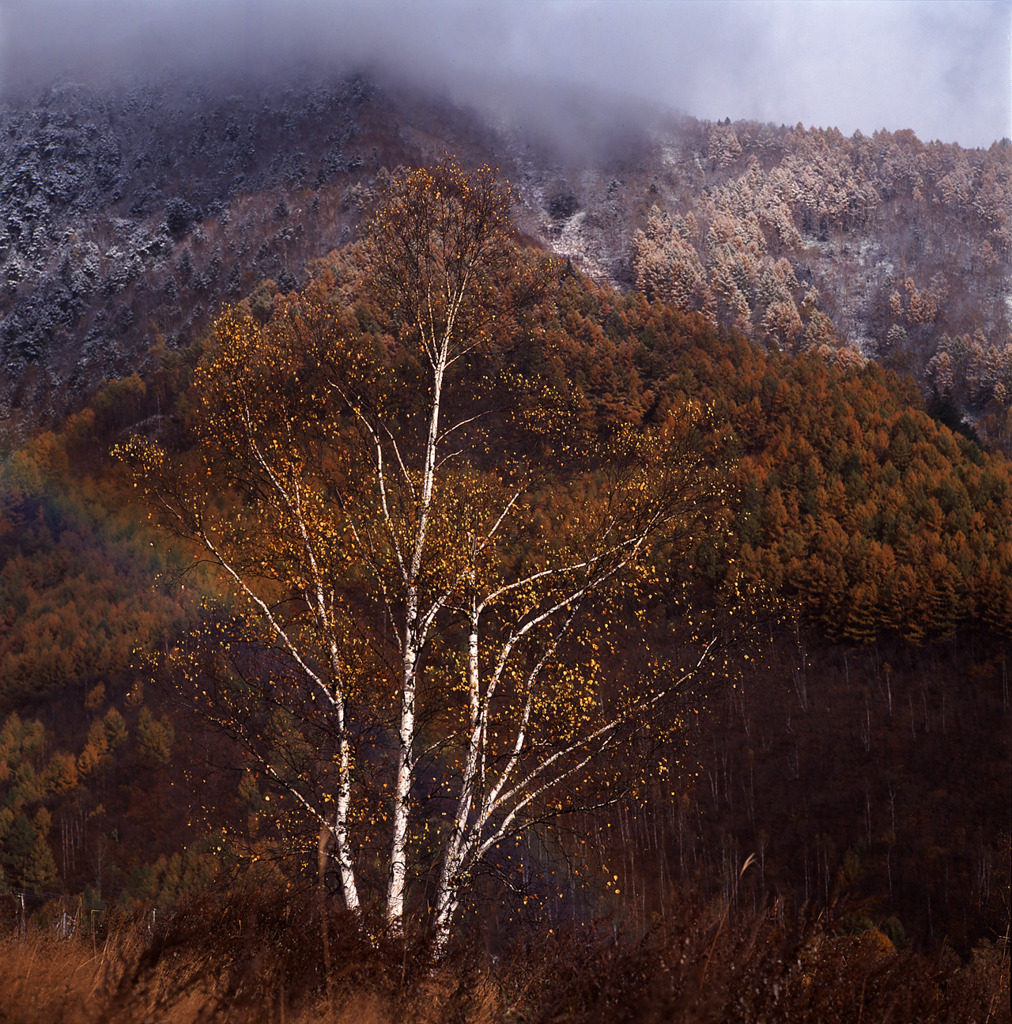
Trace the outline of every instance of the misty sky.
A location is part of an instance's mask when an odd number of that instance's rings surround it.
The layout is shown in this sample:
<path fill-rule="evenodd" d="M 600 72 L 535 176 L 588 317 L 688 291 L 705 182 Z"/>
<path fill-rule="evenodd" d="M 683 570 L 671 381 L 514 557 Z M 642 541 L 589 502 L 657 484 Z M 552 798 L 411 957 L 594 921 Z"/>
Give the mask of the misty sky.
<path fill-rule="evenodd" d="M 560 81 L 578 85 L 590 96 L 644 96 L 701 118 L 746 118 L 870 133 L 880 128 L 913 128 L 919 137 L 982 147 L 1012 132 L 1012 0 L 903 0 L 780 0 L 400 0 L 15 0 L 0 0 L 0 84 L 7 88 L 49 77 L 81 78 L 172 66 L 189 75 L 195 68 L 231 66 L 370 65 L 449 90 L 457 98 L 507 106 L 512 96 L 537 105 L 539 92 Z"/>

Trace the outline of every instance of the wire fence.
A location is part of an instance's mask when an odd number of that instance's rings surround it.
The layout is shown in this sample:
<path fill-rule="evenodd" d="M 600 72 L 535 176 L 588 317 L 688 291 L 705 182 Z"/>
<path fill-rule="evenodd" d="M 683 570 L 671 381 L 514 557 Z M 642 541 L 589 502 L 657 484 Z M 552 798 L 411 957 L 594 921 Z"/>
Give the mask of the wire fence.
<path fill-rule="evenodd" d="M 47 928 L 61 938 L 69 938 L 83 932 L 93 931 L 109 908 L 105 900 L 95 896 L 80 895 L 76 896 L 43 890 L 14 890 L 5 894 L 8 910 L 13 912 L 13 928 L 16 936 L 22 938 L 27 936 L 30 926 Z M 154 930 L 158 913 L 157 908 L 149 908 L 145 914 L 149 930 Z"/>

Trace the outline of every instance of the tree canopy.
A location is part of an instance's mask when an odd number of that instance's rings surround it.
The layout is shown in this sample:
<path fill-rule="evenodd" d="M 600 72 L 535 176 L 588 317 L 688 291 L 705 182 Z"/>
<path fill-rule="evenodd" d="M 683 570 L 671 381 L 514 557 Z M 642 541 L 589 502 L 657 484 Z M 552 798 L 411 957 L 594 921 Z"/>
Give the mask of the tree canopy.
<path fill-rule="evenodd" d="M 195 373 L 194 448 L 183 458 L 140 438 L 123 447 L 164 524 L 190 538 L 220 571 L 236 601 L 229 628 L 205 630 L 181 672 L 191 675 L 198 702 L 242 741 L 258 779 L 286 795 L 315 824 L 336 862 L 345 906 L 363 912 L 362 877 L 376 887 L 375 858 L 387 866 L 383 914 L 388 929 L 401 930 L 410 880 L 428 874 L 437 949 L 445 946 L 477 866 L 498 848 L 580 803 L 580 784 L 620 740 L 649 729 L 653 710 L 674 699 L 706 655 L 703 643 L 685 667 L 648 658 L 616 683 L 601 670 L 608 633 L 625 613 L 615 597 L 643 576 L 648 543 L 663 533 L 668 545 L 687 545 L 720 497 L 697 426 L 702 412 L 688 403 L 653 430 L 617 432 L 604 451 L 553 451 L 558 475 L 547 489 L 536 459 L 554 444 L 544 409 L 527 423 L 517 381 L 497 368 L 497 352 L 517 344 L 523 315 L 556 277 L 552 260 L 523 253 L 509 236 L 509 191 L 488 168 L 469 174 L 449 161 L 434 169 L 396 174 L 342 273 L 345 292 L 372 300 L 376 323 L 363 333 L 340 307 L 298 297 L 278 300 L 265 323 L 237 308 L 218 318 L 212 343 Z M 503 424 L 526 445 L 508 454 L 491 434 Z"/>

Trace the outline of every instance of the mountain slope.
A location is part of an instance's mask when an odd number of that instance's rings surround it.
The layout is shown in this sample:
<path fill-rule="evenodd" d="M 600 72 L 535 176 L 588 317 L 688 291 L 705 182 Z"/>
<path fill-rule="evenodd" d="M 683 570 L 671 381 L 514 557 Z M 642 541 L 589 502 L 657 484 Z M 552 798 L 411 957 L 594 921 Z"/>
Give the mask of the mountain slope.
<path fill-rule="evenodd" d="M 706 404 L 733 463 L 734 528 L 672 565 L 658 552 L 654 628 L 671 632 L 684 594 L 718 617 L 734 593 L 771 592 L 800 617 L 791 629 L 769 622 L 761 657 L 694 694 L 694 720 L 677 752 L 678 778 L 583 830 L 600 835 L 593 874 L 614 863 L 631 903 L 590 888 L 594 904 L 641 928 L 677 885 L 732 899 L 743 857 L 755 850 L 760 870 L 742 883 L 741 900 L 847 901 L 854 929 L 896 918 L 916 944 L 960 947 L 1001 934 L 1008 874 L 1008 632 L 1012 624 L 1009 463 L 928 416 L 917 390 L 862 355 L 879 332 L 937 379 L 949 355 L 948 401 L 1000 421 L 1008 257 L 999 197 L 1007 186 L 1007 148 L 972 154 L 899 135 L 865 140 L 763 126 L 647 121 L 617 133 L 590 114 L 570 119 L 565 142 L 354 80 L 329 87 L 223 92 L 145 88 L 112 96 L 69 89 L 4 113 L 2 352 L 4 459 L 0 473 L 0 585 L 7 600 L 0 654 L 0 859 L 6 884 L 139 906 L 165 905 L 220 865 L 220 827 L 229 826 L 237 850 L 260 835 L 261 793 L 204 768 L 237 761 L 225 743 L 196 726 L 189 705 L 156 688 L 162 658 L 202 614 L 176 586 L 187 555 L 150 536 L 107 450 L 132 430 L 181 437 L 195 412 L 187 387 L 216 308 L 238 300 L 262 323 L 275 314 L 276 296 L 310 282 L 318 297 L 392 165 L 433 161 L 451 148 L 466 162 L 496 161 L 517 186 L 517 234 L 570 258 L 573 272 L 501 354 L 513 373 L 567 396 L 579 445 L 607 439 L 617 428 L 655 425 L 685 400 Z M 536 854 L 576 876 L 574 849 Z M 345 311 L 369 335 L 368 309 Z M 184 593 L 214 589 L 187 575 Z M 549 913 L 573 910 L 563 897 Z"/>
<path fill-rule="evenodd" d="M 36 425 L 57 421 L 102 381 L 138 370 L 160 336 L 172 347 L 201 329 L 216 306 L 270 277 L 285 291 L 300 283 L 305 264 L 348 239 L 383 167 L 430 162 L 450 150 L 467 163 L 497 163 L 518 189 L 517 227 L 598 280 L 640 289 L 783 348 L 815 348 L 834 358 L 875 358 L 913 375 L 926 392 L 972 416 L 989 444 L 1012 445 L 1012 397 L 1010 181 L 1012 147 L 1002 142 L 983 152 L 917 140 L 910 131 L 847 139 L 837 132 L 746 123 L 707 123 L 642 110 L 595 108 L 562 95 L 543 105 L 536 122 L 498 122 L 433 98 L 387 90 L 355 78 L 341 82 L 252 87 L 219 81 L 180 87 L 146 84 L 101 92 L 72 86 L 56 88 L 0 108 L 0 387 L 8 449 Z"/>

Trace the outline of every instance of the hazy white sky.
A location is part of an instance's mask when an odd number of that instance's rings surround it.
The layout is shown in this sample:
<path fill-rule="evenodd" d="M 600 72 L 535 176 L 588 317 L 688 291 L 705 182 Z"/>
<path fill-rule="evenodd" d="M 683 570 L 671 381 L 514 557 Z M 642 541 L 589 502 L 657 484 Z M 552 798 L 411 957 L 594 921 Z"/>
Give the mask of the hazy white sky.
<path fill-rule="evenodd" d="M 247 64 L 258 69 L 271 62 L 287 67 L 307 62 L 371 62 L 447 88 L 460 97 L 487 99 L 522 85 L 526 97 L 560 79 L 606 93 L 646 96 L 703 118 L 745 118 L 837 128 L 845 132 L 911 128 L 922 138 L 985 146 L 1012 133 L 1012 0 L 563 0 L 114 0 L 0 0 L 0 82 L 10 88 L 32 76 L 81 75 L 171 65 L 188 74 L 197 65 Z"/>

